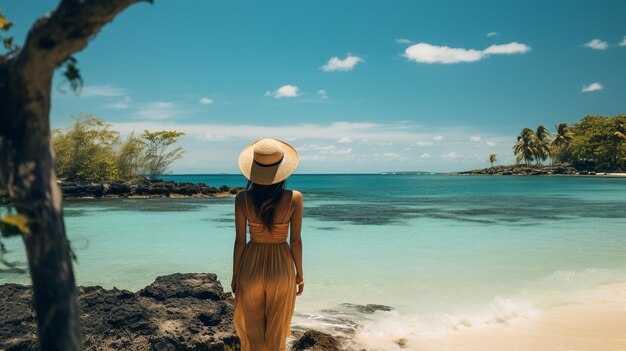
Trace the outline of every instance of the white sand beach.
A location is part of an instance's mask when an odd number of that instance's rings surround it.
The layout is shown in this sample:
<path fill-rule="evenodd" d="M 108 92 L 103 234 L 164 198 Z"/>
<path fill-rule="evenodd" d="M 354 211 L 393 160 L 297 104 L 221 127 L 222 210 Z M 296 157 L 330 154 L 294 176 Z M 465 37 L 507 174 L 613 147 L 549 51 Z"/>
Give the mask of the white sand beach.
<path fill-rule="evenodd" d="M 626 284 L 612 284 L 581 291 L 578 294 L 588 299 L 588 303 L 579 303 L 554 307 L 544 310 L 534 318 L 520 319 L 510 323 L 506 322 L 481 326 L 475 326 L 433 335 L 424 335 L 406 342 L 404 349 L 438 351 L 574 351 L 626 351 Z"/>

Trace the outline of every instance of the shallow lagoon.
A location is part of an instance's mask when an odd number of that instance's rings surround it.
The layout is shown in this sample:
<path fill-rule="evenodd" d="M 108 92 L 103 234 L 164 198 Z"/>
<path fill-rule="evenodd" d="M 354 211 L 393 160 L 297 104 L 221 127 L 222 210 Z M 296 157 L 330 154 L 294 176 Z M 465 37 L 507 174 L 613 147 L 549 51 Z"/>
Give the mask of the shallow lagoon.
<path fill-rule="evenodd" d="M 303 224 L 304 266 L 307 285 L 305 293 L 297 299 L 295 325 L 332 329 L 354 327 L 341 318 L 347 316 L 364 324 L 375 323 L 380 330 L 404 325 L 408 334 L 456 327 L 456 323 L 475 324 L 529 317 L 547 308 L 575 302 L 585 298 L 580 291 L 605 284 L 626 283 L 626 179 L 582 177 L 508 177 L 421 175 L 293 175 L 287 187 L 301 190 L 305 197 L 305 218 Z M 153 281 L 156 276 L 174 272 L 216 272 L 228 291 L 231 279 L 234 232 L 233 197 L 197 199 L 111 199 L 67 201 L 65 205 L 68 234 L 78 258 L 76 269 L 78 283 L 136 290 Z M 210 185 L 244 186 L 244 179 L 237 175 L 178 175 L 166 177 L 178 181 L 205 182 Z M 394 307 L 396 311 L 363 315 L 341 304 L 382 304 Z M 6 257 L 10 260 L 25 261 L 21 240 L 13 239 L 4 242 L 11 251 Z M 29 283 L 26 275 L 0 272 L 0 282 Z"/>

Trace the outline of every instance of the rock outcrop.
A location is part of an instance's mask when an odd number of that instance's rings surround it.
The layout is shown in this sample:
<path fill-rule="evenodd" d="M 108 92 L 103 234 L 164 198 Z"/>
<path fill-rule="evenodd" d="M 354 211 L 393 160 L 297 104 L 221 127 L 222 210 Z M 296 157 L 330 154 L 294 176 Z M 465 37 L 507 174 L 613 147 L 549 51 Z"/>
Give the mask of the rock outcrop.
<path fill-rule="evenodd" d="M 532 166 L 519 166 L 514 165 L 510 166 L 498 166 L 475 170 L 460 172 L 456 174 L 496 175 L 595 175 L 595 172 L 583 171 L 579 171 L 574 167 L 567 165 L 543 166 L 534 167 Z"/>
<path fill-rule="evenodd" d="M 85 350 L 152 350 L 156 351 L 175 350 L 239 350 L 239 339 L 232 328 L 233 301 L 229 294 L 225 294 L 222 287 L 215 274 L 209 273 L 193 273 L 189 274 L 174 274 L 157 278 L 155 282 L 135 293 L 114 288 L 110 290 L 98 286 L 78 287 Z M 36 321 L 31 305 L 31 287 L 15 284 L 0 285 L 0 349 L 9 350 L 38 350 L 36 335 Z"/>
<path fill-rule="evenodd" d="M 240 342 L 232 324 L 234 303 L 231 293 L 225 293 L 216 275 L 212 273 L 178 273 L 159 277 L 151 284 L 137 292 L 115 289 L 105 289 L 99 286 L 78 287 L 84 345 L 86 351 L 114 350 L 137 351 L 229 351 L 240 350 Z M 31 287 L 17 284 L 0 284 L 0 350 L 13 351 L 38 351 L 36 320 L 31 304 L 32 300 Z M 339 342 L 331 335 L 307 329 L 303 334 L 299 332 L 293 333 L 297 338 L 290 346 L 295 350 L 339 350 Z"/>
<path fill-rule="evenodd" d="M 201 183 L 179 183 L 172 181 L 147 181 L 137 182 L 139 183 L 103 182 L 94 183 L 92 182 L 61 182 L 60 186 L 63 192 L 65 198 L 104 197 L 149 197 L 154 196 L 159 197 L 182 196 L 198 196 L 196 197 L 216 196 L 226 194 L 235 194 L 242 188 L 231 188 L 224 185 L 218 188 Z"/>
<path fill-rule="evenodd" d="M 101 182 L 75 182 L 67 181 L 59 183 L 65 199 L 120 197 L 134 197 L 138 198 L 145 197 L 211 197 L 235 194 L 241 190 L 241 186 L 232 188 L 225 185 L 218 187 L 214 187 L 201 183 L 188 183 L 190 182 L 179 183 L 172 181 L 151 181 L 145 180 L 137 183 L 128 183 L 111 181 Z M 0 204 L 8 204 L 10 200 L 6 192 L 0 191 Z"/>
<path fill-rule="evenodd" d="M 312 351 L 340 351 L 339 343 L 334 337 L 329 334 L 314 330 L 308 330 L 297 340 L 292 344 L 293 351 L 301 351 L 305 350 Z"/>

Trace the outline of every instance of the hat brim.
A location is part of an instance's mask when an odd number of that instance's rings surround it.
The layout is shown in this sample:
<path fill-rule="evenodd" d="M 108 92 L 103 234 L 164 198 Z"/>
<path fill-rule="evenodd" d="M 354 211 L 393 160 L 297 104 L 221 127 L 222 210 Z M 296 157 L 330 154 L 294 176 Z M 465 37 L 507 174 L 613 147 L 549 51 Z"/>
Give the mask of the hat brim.
<path fill-rule="evenodd" d="M 268 167 L 266 166 L 261 166 L 254 162 L 254 145 L 262 139 L 257 139 L 244 148 L 240 154 L 238 160 L 238 165 L 242 174 L 253 183 L 264 185 L 269 185 L 281 182 L 290 176 L 294 172 L 298 165 L 299 161 L 299 156 L 295 148 L 288 143 L 277 139 L 273 139 L 278 142 L 283 153 L 283 158 L 279 164 Z"/>

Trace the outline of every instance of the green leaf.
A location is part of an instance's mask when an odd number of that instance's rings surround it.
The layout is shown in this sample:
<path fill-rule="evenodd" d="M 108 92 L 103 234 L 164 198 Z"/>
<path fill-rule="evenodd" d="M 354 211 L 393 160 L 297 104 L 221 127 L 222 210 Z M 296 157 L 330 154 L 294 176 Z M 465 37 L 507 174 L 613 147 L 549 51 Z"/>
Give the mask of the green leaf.
<path fill-rule="evenodd" d="M 8 30 L 13 24 L 13 23 L 9 21 L 0 13 L 0 30 Z"/>
<path fill-rule="evenodd" d="M 29 234 L 30 230 L 28 226 L 28 218 L 21 214 L 14 215 L 8 214 L 0 219 L 0 231 L 2 235 L 6 237 L 18 235 L 23 234 Z"/>

